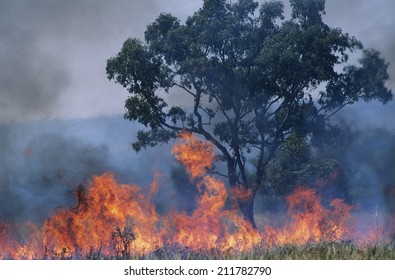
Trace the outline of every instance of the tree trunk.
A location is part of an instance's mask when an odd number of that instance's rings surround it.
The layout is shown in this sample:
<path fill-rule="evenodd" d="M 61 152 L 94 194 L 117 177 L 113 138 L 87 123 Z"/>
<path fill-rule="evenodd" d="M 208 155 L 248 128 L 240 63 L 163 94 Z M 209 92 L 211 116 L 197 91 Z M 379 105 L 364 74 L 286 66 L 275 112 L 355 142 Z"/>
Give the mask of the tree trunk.
<path fill-rule="evenodd" d="M 253 210 L 255 194 L 254 194 L 249 197 L 244 199 L 241 201 L 239 201 L 240 208 L 243 214 L 244 218 L 244 220 L 248 221 L 252 226 L 252 227 L 256 229 L 256 226 L 254 216 L 254 208 Z"/>
<path fill-rule="evenodd" d="M 254 218 L 254 201 L 256 192 L 251 192 L 253 193 L 249 196 L 240 198 L 236 196 L 234 190 L 238 187 L 237 184 L 237 179 L 235 167 L 235 162 L 233 159 L 227 161 L 228 172 L 229 176 L 229 183 L 232 194 L 230 194 L 232 204 L 237 205 L 238 205 L 243 215 L 244 219 L 245 220 L 250 223 L 253 228 L 256 228 L 256 226 Z"/>

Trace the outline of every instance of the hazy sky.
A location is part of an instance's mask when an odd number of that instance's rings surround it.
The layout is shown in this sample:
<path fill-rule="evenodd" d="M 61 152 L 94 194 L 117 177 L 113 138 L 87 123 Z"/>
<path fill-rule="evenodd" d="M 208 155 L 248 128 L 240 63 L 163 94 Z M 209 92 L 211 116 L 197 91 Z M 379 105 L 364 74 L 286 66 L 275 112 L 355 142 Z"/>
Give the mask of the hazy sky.
<path fill-rule="evenodd" d="M 124 113 L 123 105 L 126 95 L 125 89 L 107 80 L 105 72 L 106 60 L 118 52 L 123 42 L 129 37 L 142 37 L 146 26 L 150 23 L 162 12 L 170 12 L 183 20 L 201 6 L 202 0 L 120 0 L 116 1 L 104 0 L 18 0 L 12 1 L 0 0 L 0 124 L 55 118 L 80 118 Z M 386 59 L 392 63 L 390 70 L 392 78 L 391 87 L 395 89 L 395 0 L 328 0 L 325 19 L 330 26 L 337 26 L 361 40 L 366 47 L 372 47 L 381 51 Z M 386 110 L 387 114 L 391 114 L 395 106 L 391 104 Z"/>

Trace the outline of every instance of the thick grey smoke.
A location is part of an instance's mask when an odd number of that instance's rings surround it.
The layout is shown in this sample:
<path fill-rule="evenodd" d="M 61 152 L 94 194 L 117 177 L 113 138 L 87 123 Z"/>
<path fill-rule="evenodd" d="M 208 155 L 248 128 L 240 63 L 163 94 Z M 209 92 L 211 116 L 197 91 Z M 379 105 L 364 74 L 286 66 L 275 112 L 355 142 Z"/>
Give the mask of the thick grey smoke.
<path fill-rule="evenodd" d="M 120 115 L 110 118 L 93 119 L 71 122 L 54 121 L 46 122 L 36 120 L 58 118 L 75 118 L 122 113 L 125 96 L 123 89 L 115 86 L 107 80 L 105 73 L 105 61 L 118 50 L 124 40 L 129 36 L 142 37 L 145 28 L 162 10 L 160 1 L 103 1 L 20 0 L 16 1 L 0 1 L 0 84 L 0 150 L 2 155 L 0 159 L 0 220 L 15 220 L 26 219 L 41 220 L 49 216 L 57 208 L 74 203 L 73 193 L 80 183 L 86 185 L 91 176 L 106 171 L 113 171 L 122 181 L 149 184 L 152 180 L 154 169 L 163 163 L 156 159 L 156 150 L 140 156 L 133 153 L 129 145 L 134 137 L 136 129 Z"/>
<path fill-rule="evenodd" d="M 114 2 L 106 0 L 97 1 L 91 0 L 78 1 L 48 0 L 20 0 L 16 1 L 0 1 L 0 119 L 0 123 L 5 123 L 36 120 L 48 118 L 77 118 L 122 113 L 125 94 L 123 89 L 108 82 L 105 72 L 106 60 L 118 51 L 124 40 L 131 36 L 142 38 L 146 26 L 155 19 L 160 12 L 173 11 L 179 15 L 186 12 L 185 8 L 191 7 L 191 3 L 176 3 L 180 1 L 169 1 L 163 2 L 158 0 L 136 1 L 123 0 Z"/>
<path fill-rule="evenodd" d="M 2 1 L 0 5 L 0 10 L 9 12 L 0 15 L 0 34 L 1 38 L 0 45 L 0 122 L 2 123 L 24 119 L 37 119 L 51 113 L 57 103 L 59 96 L 68 84 L 70 80 L 69 74 L 60 59 L 53 54 L 43 49 L 40 45 L 40 38 L 33 31 L 30 22 L 23 15 L 10 11 L 12 1 Z"/>
<path fill-rule="evenodd" d="M 75 89 L 78 78 L 69 62 L 74 52 L 80 55 L 80 62 L 84 61 L 82 50 L 92 43 L 92 47 L 97 44 L 97 40 L 103 35 L 103 41 L 109 31 L 102 30 L 107 26 L 103 18 L 105 11 L 103 4 L 97 5 L 91 1 L 0 1 L 0 35 L 2 39 L 0 43 L 0 62 L 1 66 L 0 81 L 0 122 L 4 123 L 54 117 L 58 111 L 66 111 L 63 106 L 70 106 L 66 100 L 67 90 L 70 86 Z M 83 62 L 74 69 L 74 70 L 83 69 Z"/>
<path fill-rule="evenodd" d="M 34 136 L 23 144 L 15 141 L 16 137 L 26 136 L 23 132 L 4 128 L 0 128 L 3 140 L 0 145 L 0 149 L 5 152 L 0 161 L 0 220 L 10 221 L 25 219 L 37 221 L 48 217 L 55 208 L 69 205 L 73 200 L 73 191 L 81 184 L 85 184 L 90 177 L 110 169 L 108 149 L 104 146 L 88 144 L 75 137 L 53 134 L 45 134 Z"/>
<path fill-rule="evenodd" d="M 0 150 L 2 154 L 0 158 L 0 221 L 14 222 L 24 220 L 30 220 L 40 222 L 52 215 L 56 209 L 69 207 L 76 204 L 74 193 L 80 186 L 87 188 L 92 177 L 107 172 L 113 173 L 119 183 L 139 184 L 145 192 L 154 180 L 155 173 L 159 172 L 158 178 L 161 183 L 160 195 L 155 200 L 159 207 L 163 207 L 173 193 L 171 179 L 166 175 L 170 173 L 170 166 L 175 162 L 168 146 L 159 147 L 137 154 L 132 151 L 130 144 L 134 136 L 134 130 L 129 128 L 131 124 L 118 115 L 113 117 L 96 118 L 77 121 L 48 121 L 10 126 L 0 125 Z"/>

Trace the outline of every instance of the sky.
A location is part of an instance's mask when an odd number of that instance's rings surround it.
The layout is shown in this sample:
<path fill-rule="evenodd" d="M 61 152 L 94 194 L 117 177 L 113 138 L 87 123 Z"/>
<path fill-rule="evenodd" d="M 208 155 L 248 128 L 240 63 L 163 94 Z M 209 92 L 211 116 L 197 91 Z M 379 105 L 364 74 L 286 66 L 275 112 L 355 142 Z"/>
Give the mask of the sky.
<path fill-rule="evenodd" d="M 156 0 L 140 1 L 127 0 L 113 1 L 73 0 L 69 1 L 57 0 L 53 1 L 45 0 L 32 1 L 26 0 L 7 1 L 0 0 L 0 60 L 1 66 L 0 83 L 0 123 L 27 121 L 58 118 L 64 119 L 93 117 L 123 113 L 123 103 L 125 96 L 123 89 L 107 80 L 105 70 L 106 60 L 118 52 L 123 42 L 129 37 L 142 38 L 146 26 L 162 12 L 172 12 L 176 15 L 182 17 L 185 11 L 193 10 L 200 3 L 196 1 L 160 1 Z"/>
<path fill-rule="evenodd" d="M 0 92 L 0 123 L 28 122 L 46 119 L 74 119 L 114 115 L 124 113 L 124 101 L 127 93 L 123 88 L 107 80 L 105 72 L 106 60 L 118 52 L 123 42 L 129 37 L 142 38 L 145 28 L 162 12 L 169 12 L 183 20 L 201 6 L 202 0 L 147 0 L 143 1 L 133 0 L 120 0 L 116 1 L 104 0 L 65 0 L 18 0 L 12 1 L 0 0 L 0 6 Z M 395 89 L 395 16 L 395 1 L 389 0 L 327 0 L 325 20 L 330 26 L 336 26 L 361 40 L 365 47 L 378 49 L 390 63 L 391 87 Z M 383 110 L 382 106 L 368 108 L 376 115 L 393 113 L 394 105 L 389 105 Z M 354 110 L 354 119 L 358 119 L 358 110 Z M 376 116 L 369 119 L 376 121 Z"/>
<path fill-rule="evenodd" d="M 113 0 L 0 0 L 0 192 L 0 219 L 18 219 L 22 217 L 39 220 L 58 207 L 73 201 L 72 189 L 80 182 L 93 175 L 109 170 L 122 175 L 125 181 L 149 184 L 155 172 L 166 166 L 163 174 L 168 174 L 173 159 L 168 147 L 159 147 L 136 154 L 131 150 L 130 144 L 136 136 L 139 126 L 123 119 L 124 105 L 127 93 L 122 87 L 106 79 L 106 60 L 118 53 L 124 41 L 130 36 L 142 39 L 146 27 L 162 12 L 169 12 L 183 21 L 201 6 L 202 0 Z M 395 0 L 327 0 L 325 20 L 331 27 L 338 27 L 362 41 L 365 47 L 378 49 L 390 64 L 389 72 L 391 77 L 389 86 L 395 90 Z M 385 106 L 375 103 L 354 105 L 339 115 L 356 126 L 385 127 L 395 131 L 395 101 Z"/>

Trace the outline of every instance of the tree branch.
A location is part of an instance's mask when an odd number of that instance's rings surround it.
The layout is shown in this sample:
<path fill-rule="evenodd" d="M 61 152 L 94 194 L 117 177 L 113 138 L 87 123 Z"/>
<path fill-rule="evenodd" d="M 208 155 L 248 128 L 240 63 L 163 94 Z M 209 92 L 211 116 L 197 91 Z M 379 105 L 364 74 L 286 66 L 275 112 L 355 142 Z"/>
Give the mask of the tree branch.
<path fill-rule="evenodd" d="M 226 111 L 223 106 L 221 102 L 220 102 L 218 98 L 214 93 L 214 98 L 219 106 L 221 111 L 222 112 L 229 123 L 230 125 L 232 122 L 230 118 L 226 112 Z"/>
<path fill-rule="evenodd" d="M 208 171 L 209 174 L 213 174 L 218 175 L 220 176 L 228 179 L 229 177 L 229 176 L 224 174 L 217 171 Z"/>
<path fill-rule="evenodd" d="M 196 94 L 194 93 L 190 90 L 184 86 L 181 85 L 175 82 L 173 82 L 174 85 L 184 90 L 191 95 L 191 96 L 196 97 Z"/>
<path fill-rule="evenodd" d="M 345 106 L 350 105 L 354 102 L 350 101 L 345 103 L 344 103 L 340 106 L 334 111 L 332 113 L 325 117 L 325 120 L 328 120 L 342 109 L 343 109 Z M 318 116 L 318 113 L 317 114 Z"/>
<path fill-rule="evenodd" d="M 203 126 L 203 122 L 201 114 L 199 112 L 200 100 L 202 92 L 196 84 L 195 82 L 194 84 L 195 89 L 196 88 L 197 92 L 195 97 L 194 114 L 197 117 L 198 121 L 198 129 L 196 133 L 198 133 L 204 136 L 206 140 L 208 140 L 214 144 L 223 154 L 227 159 L 230 159 L 231 157 L 229 153 L 225 147 L 217 140 L 207 131 L 205 130 Z"/>

